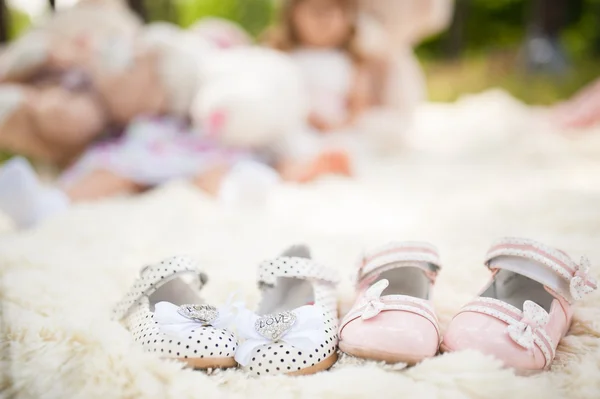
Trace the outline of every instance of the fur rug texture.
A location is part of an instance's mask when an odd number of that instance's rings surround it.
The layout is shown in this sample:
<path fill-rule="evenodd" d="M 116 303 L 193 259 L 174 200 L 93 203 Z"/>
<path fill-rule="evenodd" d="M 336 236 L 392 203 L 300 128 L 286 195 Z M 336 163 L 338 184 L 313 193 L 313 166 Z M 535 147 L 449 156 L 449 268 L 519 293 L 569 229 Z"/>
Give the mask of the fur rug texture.
<path fill-rule="evenodd" d="M 327 178 L 306 186 L 282 185 L 273 192 L 266 209 L 225 208 L 185 182 L 174 182 L 140 196 L 114 199 L 78 206 L 29 231 L 16 232 L 5 218 L 0 221 L 0 398 L 222 398 L 262 397 L 285 398 L 600 398 L 600 291 L 579 302 L 569 335 L 561 342 L 551 371 L 521 378 L 492 358 L 471 351 L 438 356 L 413 367 L 383 365 L 344 356 L 331 370 L 310 376 L 251 378 L 236 369 L 208 373 L 189 370 L 141 351 L 121 325 L 110 320 L 111 307 L 126 293 L 142 265 L 182 252 L 196 257 L 210 277 L 202 296 L 214 303 L 221 303 L 235 290 L 252 306 L 260 299 L 255 280 L 255 265 L 295 243 L 309 243 L 317 260 L 339 270 L 345 281 L 339 286 L 340 309 L 347 310 L 353 299 L 352 279 L 357 258 L 365 248 L 395 240 L 427 240 L 439 247 L 444 265 L 434 292 L 434 302 L 443 328 L 458 309 L 482 288 L 489 276 L 481 261 L 492 239 L 507 235 L 533 238 L 563 249 L 577 259 L 584 253 L 591 259 L 596 277 L 600 270 L 600 133 L 564 138 L 538 122 L 535 113 L 500 92 L 491 91 L 450 104 L 424 105 L 400 155 L 382 160 L 361 163 L 355 179 Z"/>

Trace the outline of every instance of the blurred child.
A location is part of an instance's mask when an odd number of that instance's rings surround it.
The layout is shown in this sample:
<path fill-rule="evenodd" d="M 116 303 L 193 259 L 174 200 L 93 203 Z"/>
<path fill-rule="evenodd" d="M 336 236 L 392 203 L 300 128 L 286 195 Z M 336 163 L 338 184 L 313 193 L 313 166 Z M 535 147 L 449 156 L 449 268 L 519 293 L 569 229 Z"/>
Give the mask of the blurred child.
<path fill-rule="evenodd" d="M 123 136 L 108 140 L 91 147 L 75 164 L 64 173 L 56 187 L 41 185 L 33 169 L 24 158 L 13 158 L 0 168 L 0 210 L 7 214 L 20 227 L 30 227 L 50 216 L 65 210 L 73 203 L 90 201 L 122 194 L 133 194 L 175 179 L 188 179 L 210 195 L 218 196 L 225 179 L 243 179 L 242 186 L 251 187 L 253 192 L 265 191 L 281 177 L 284 181 L 305 182 L 331 172 L 340 173 L 340 167 L 349 164 L 343 154 L 325 153 L 308 161 L 280 160 L 272 169 L 264 164 L 259 154 L 248 149 L 238 149 L 225 146 L 213 139 L 194 130 L 179 119 L 171 117 L 138 118 L 129 126 Z"/>
<path fill-rule="evenodd" d="M 376 102 L 375 87 L 377 83 L 370 72 L 375 64 L 360 48 L 357 38 L 358 4 L 356 0 L 286 0 L 283 5 L 279 25 L 268 35 L 268 44 L 277 49 L 288 52 L 295 60 L 303 72 L 310 95 L 312 107 L 309 122 L 312 127 L 321 132 L 327 132 L 341 130 L 352 126 L 365 110 Z"/>

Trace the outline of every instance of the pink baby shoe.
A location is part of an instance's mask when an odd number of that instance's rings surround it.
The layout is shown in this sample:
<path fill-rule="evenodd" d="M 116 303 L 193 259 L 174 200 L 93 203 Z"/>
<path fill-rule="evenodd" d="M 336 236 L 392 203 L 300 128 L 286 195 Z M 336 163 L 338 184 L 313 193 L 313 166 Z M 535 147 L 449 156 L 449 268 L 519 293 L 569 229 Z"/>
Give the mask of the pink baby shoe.
<path fill-rule="evenodd" d="M 437 274 L 440 268 L 440 262 L 437 250 L 427 243 L 413 242 L 403 242 L 389 244 L 374 251 L 365 254 L 361 260 L 357 288 L 358 294 L 354 306 L 341 322 L 339 333 L 340 340 L 339 346 L 342 351 L 353 356 L 392 363 L 400 362 L 414 364 L 437 353 L 441 337 L 436 316 L 430 301 L 432 288 Z"/>
<path fill-rule="evenodd" d="M 570 328 L 573 312 L 572 306 L 575 302 L 596 289 L 596 282 L 589 274 L 589 261 L 585 258 L 578 264 L 563 252 L 534 241 L 520 238 L 503 238 L 494 243 L 486 256 L 486 264 L 492 272 L 492 278 L 480 295 L 461 309 L 451 322 L 441 345 L 441 351 L 453 351 L 473 349 L 492 355 L 503 361 L 506 366 L 514 368 L 521 374 L 528 374 L 548 369 L 552 363 L 557 345 Z"/>

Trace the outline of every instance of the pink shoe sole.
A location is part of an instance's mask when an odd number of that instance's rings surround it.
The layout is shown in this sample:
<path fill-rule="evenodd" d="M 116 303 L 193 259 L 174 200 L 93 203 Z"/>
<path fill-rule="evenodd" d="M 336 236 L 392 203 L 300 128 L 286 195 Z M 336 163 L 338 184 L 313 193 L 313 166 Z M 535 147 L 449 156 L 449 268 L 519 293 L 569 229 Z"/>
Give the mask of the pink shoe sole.
<path fill-rule="evenodd" d="M 340 343 L 339 347 L 342 352 L 352 356 L 375 361 L 381 361 L 389 364 L 404 363 L 412 366 L 422 361 L 427 357 L 419 356 L 413 356 L 401 355 L 392 352 L 372 350 L 372 349 L 361 347 L 357 347 L 350 345 Z"/>

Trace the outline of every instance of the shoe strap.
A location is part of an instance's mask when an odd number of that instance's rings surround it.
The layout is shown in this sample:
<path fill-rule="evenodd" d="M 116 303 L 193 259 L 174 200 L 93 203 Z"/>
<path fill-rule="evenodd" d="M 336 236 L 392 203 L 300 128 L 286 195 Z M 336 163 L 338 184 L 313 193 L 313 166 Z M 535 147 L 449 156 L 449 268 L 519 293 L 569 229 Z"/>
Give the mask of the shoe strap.
<path fill-rule="evenodd" d="M 566 253 L 533 240 L 509 237 L 500 239 L 493 243 L 485 258 L 485 263 L 491 270 L 504 269 L 521 274 L 542 284 L 571 303 L 597 288 L 596 281 L 589 274 L 588 262 L 584 257 L 579 265 L 573 261 Z M 507 261 L 507 257 L 515 257 L 536 262 L 513 262 Z"/>
<path fill-rule="evenodd" d="M 513 335 L 509 334 L 510 338 L 517 342 L 522 339 L 520 334 L 531 334 L 531 344 L 537 346 L 543 354 L 545 359 L 545 368 L 549 367 L 555 355 L 555 350 L 556 346 L 546 331 L 545 326 L 549 316 L 545 311 L 529 301 L 524 302 L 524 311 L 523 311 L 507 303 L 494 298 L 482 297 L 478 297 L 466 305 L 459 311 L 455 317 L 462 313 L 469 312 L 484 314 L 502 321 L 507 324 L 507 334 L 511 329 L 515 329 L 521 333 Z M 534 315 L 530 312 L 538 312 L 545 313 L 546 319 L 538 324 L 533 323 Z"/>
<path fill-rule="evenodd" d="M 175 256 L 166 259 L 158 263 L 146 266 L 141 269 L 139 277 L 137 278 L 129 291 L 121 301 L 117 303 L 113 310 L 113 320 L 119 320 L 126 316 L 130 309 L 139 302 L 141 298 L 149 296 L 153 293 L 160 287 L 169 281 L 182 275 L 188 275 L 192 274 L 197 280 L 200 289 L 209 280 L 205 273 L 199 271 L 196 261 L 186 256 Z"/>
<path fill-rule="evenodd" d="M 365 252 L 359 260 L 358 265 L 359 269 L 357 279 L 358 285 L 369 284 L 383 272 L 400 267 L 416 267 L 422 269 L 433 284 L 441 267 L 441 261 L 437 250 L 433 245 L 423 242 L 392 242 L 376 249 Z"/>
<path fill-rule="evenodd" d="M 327 282 L 336 285 L 339 281 L 339 274 L 334 270 L 321 265 L 309 258 L 299 257 L 281 256 L 274 259 L 263 261 L 258 268 L 258 279 L 259 284 L 263 284 L 271 286 L 275 285 L 277 277 L 290 277 L 308 280 L 318 280 Z"/>

